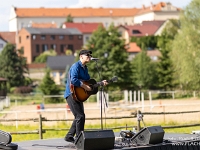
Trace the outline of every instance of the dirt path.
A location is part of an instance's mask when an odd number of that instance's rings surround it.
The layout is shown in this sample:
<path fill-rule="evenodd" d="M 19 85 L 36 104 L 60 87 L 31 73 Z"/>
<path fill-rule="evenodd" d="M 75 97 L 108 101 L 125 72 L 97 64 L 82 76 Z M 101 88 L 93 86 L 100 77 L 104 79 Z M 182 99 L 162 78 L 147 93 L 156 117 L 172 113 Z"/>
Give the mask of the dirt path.
<path fill-rule="evenodd" d="M 145 101 L 144 104 L 145 107 L 142 108 L 142 102 L 135 104 L 127 104 L 123 102 L 114 103 L 110 103 L 108 108 L 105 110 L 106 114 L 106 117 L 125 116 L 129 116 L 138 109 L 144 112 L 170 112 L 193 111 L 200 111 L 200 99 L 175 100 L 169 99 L 171 100 L 153 100 L 151 106 L 149 101 Z M 162 115 L 144 115 L 144 122 L 152 122 L 155 124 L 162 122 L 171 122 L 171 121 L 183 123 L 192 121 L 197 123 L 200 119 L 200 113 L 189 113 L 185 114 Z M 36 112 L 37 110 L 37 105 L 28 105 L 24 106 L 14 106 L 10 108 L 11 113 L 7 113 L 0 117 L 2 119 L 29 119 L 38 118 L 40 113 Z M 45 105 L 45 109 L 41 112 L 42 116 L 48 119 L 73 119 L 73 115 L 69 112 L 68 112 L 66 108 L 66 104 L 55 104 L 51 105 Z M 90 103 L 84 102 L 86 118 L 100 117 L 100 106 L 95 103 Z M 28 121 L 14 121 L 10 122 L 0 122 L 3 124 L 11 124 L 15 125 L 24 124 L 33 124 L 38 125 L 38 122 Z M 86 120 L 86 124 L 90 124 L 100 122 L 100 120 Z M 45 125 L 56 125 L 57 122 L 51 122 L 47 121 L 49 122 L 44 122 Z M 103 113 L 103 118 L 105 115 Z M 104 108 L 103 111 L 104 113 Z M 135 119 L 137 118 L 132 118 Z"/>

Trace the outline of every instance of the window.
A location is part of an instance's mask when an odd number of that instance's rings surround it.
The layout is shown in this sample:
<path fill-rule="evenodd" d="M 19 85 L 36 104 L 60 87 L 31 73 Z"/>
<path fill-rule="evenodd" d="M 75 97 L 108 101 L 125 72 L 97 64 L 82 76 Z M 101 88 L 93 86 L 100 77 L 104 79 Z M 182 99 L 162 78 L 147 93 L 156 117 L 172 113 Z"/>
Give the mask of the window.
<path fill-rule="evenodd" d="M 38 43 L 36 46 L 36 52 L 39 53 L 40 53 L 40 45 Z"/>
<path fill-rule="evenodd" d="M 65 47 L 65 45 L 60 45 L 60 52 L 63 53 L 64 53 Z"/>
<path fill-rule="evenodd" d="M 24 26 L 24 23 L 22 21 L 21 26 L 21 30 Z"/>
<path fill-rule="evenodd" d="M 55 35 L 51 35 L 51 40 L 55 40 Z"/>
<path fill-rule="evenodd" d="M 64 35 L 60 35 L 59 38 L 60 40 L 64 39 Z"/>
<path fill-rule="evenodd" d="M 32 59 L 33 63 L 34 62 L 37 56 L 34 56 Z"/>
<path fill-rule="evenodd" d="M 89 37 L 87 36 L 85 38 L 87 42 L 89 39 Z"/>
<path fill-rule="evenodd" d="M 21 36 L 19 36 L 19 43 L 21 43 Z"/>
<path fill-rule="evenodd" d="M 69 39 L 72 40 L 73 40 L 73 35 L 69 35 Z"/>
<path fill-rule="evenodd" d="M 78 39 L 82 39 L 82 35 L 80 35 L 79 34 Z"/>
<path fill-rule="evenodd" d="M 68 49 L 72 51 L 73 53 L 74 47 L 73 49 L 73 45 L 69 44 L 68 47 Z"/>
<path fill-rule="evenodd" d="M 3 48 L 3 44 L 0 44 L 0 48 Z"/>
<path fill-rule="evenodd" d="M 46 35 L 41 35 L 41 39 L 44 40 L 46 39 Z"/>
<path fill-rule="evenodd" d="M 139 34 L 142 33 L 138 30 L 132 30 L 132 34 Z"/>
<path fill-rule="evenodd" d="M 42 50 L 43 52 L 48 50 L 48 45 L 47 44 L 43 44 L 42 46 Z"/>
<path fill-rule="evenodd" d="M 106 29 L 108 27 L 108 23 L 106 21 L 105 25 Z"/>
<path fill-rule="evenodd" d="M 52 50 L 56 50 L 56 44 L 51 44 L 51 48 Z"/>
<path fill-rule="evenodd" d="M 52 74 L 53 77 L 56 77 L 56 74 L 58 73 L 54 72 Z"/>
<path fill-rule="evenodd" d="M 35 40 L 36 39 L 36 35 L 32 35 L 32 39 Z"/>
<path fill-rule="evenodd" d="M 122 31 L 119 31 L 120 36 L 122 36 Z"/>

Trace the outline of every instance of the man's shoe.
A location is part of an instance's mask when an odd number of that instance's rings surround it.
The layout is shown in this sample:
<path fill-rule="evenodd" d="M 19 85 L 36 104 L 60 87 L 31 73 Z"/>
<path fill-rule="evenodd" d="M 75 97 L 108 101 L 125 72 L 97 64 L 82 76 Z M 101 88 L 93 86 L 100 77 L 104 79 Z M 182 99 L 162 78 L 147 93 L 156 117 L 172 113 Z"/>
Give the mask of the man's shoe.
<path fill-rule="evenodd" d="M 74 143 L 74 141 L 75 141 L 73 137 L 65 137 L 64 139 L 65 141 Z"/>

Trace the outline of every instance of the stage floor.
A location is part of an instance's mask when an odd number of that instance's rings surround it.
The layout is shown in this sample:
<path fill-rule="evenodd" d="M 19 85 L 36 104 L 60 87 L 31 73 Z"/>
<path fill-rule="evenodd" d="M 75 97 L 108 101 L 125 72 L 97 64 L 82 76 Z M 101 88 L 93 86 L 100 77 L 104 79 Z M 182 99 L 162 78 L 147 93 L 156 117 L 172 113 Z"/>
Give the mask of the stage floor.
<path fill-rule="evenodd" d="M 13 142 L 13 144 L 17 144 L 18 146 L 18 150 L 47 150 L 45 149 L 52 150 L 63 149 L 68 150 L 72 150 L 76 149 L 75 145 L 71 143 L 64 141 L 64 139 L 62 138 L 56 138 L 58 139 L 53 139 L 35 140 L 31 141 L 17 142 Z M 169 133 L 165 133 L 164 138 L 164 140 L 180 141 L 184 141 L 197 140 L 197 138 L 199 142 L 200 138 L 200 135 L 198 134 L 181 134 Z M 121 148 L 114 146 L 117 147 L 113 150 L 122 149 L 138 149 L 135 147 L 136 148 L 130 147 L 125 147 Z M 119 133 L 115 133 L 115 137 L 119 137 Z"/>

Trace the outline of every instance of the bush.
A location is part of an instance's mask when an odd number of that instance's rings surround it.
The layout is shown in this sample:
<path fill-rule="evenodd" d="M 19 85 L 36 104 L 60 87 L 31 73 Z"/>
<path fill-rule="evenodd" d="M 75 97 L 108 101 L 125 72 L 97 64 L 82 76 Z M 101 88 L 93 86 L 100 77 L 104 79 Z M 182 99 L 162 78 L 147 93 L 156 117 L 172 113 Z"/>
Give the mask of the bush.
<path fill-rule="evenodd" d="M 11 88 L 10 89 L 10 93 L 14 93 L 14 92 L 16 88 L 17 87 L 13 87 Z"/>
<path fill-rule="evenodd" d="M 33 91 L 32 87 L 28 86 L 23 86 L 19 87 L 16 87 L 14 90 L 15 95 L 16 94 L 20 94 L 29 93 Z"/>

